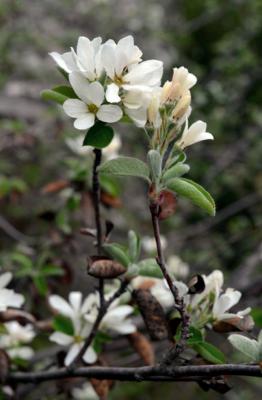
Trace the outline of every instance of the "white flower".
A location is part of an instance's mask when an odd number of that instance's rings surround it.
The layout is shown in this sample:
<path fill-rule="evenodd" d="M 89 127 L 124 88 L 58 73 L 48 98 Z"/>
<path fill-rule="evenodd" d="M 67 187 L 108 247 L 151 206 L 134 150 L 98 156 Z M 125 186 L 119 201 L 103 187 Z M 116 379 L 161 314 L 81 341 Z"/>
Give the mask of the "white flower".
<path fill-rule="evenodd" d="M 142 246 L 145 252 L 149 253 L 153 253 L 156 252 L 156 247 L 155 238 L 147 236 L 144 236 L 142 239 Z M 167 245 L 167 241 L 165 237 L 161 235 L 160 236 L 161 244 L 164 251 L 166 249 Z"/>
<path fill-rule="evenodd" d="M 71 336 L 61 332 L 55 331 L 57 332 L 52 333 L 49 339 L 54 342 L 62 346 L 69 347 L 69 349 L 65 359 L 65 365 L 67 366 L 71 364 L 75 359 L 81 350 L 85 342 L 85 340 L 89 334 L 91 330 L 91 326 L 89 323 L 82 324 L 81 329 L 75 330 L 74 335 Z M 97 355 L 91 344 L 85 352 L 82 357 L 85 362 L 90 364 L 94 363 L 97 359 Z"/>
<path fill-rule="evenodd" d="M 69 76 L 70 83 L 75 92 L 81 100 L 77 99 L 69 99 L 64 102 L 63 107 L 67 115 L 76 119 L 74 125 L 76 129 L 85 130 L 93 126 L 96 118 L 101 121 L 111 123 L 116 122 L 122 118 L 122 111 L 120 107 L 116 105 L 107 104 L 103 104 L 104 100 L 104 89 L 100 82 L 96 81 L 89 84 L 85 78 L 79 72 L 72 72 Z"/>
<path fill-rule="evenodd" d="M 186 121 L 186 123 L 182 136 L 177 143 L 178 146 L 182 149 L 183 149 L 191 145 L 204 140 L 212 140 L 214 139 L 213 135 L 207 132 L 206 131 L 207 124 L 204 122 L 199 120 L 194 123 L 188 128 L 188 121 Z"/>
<path fill-rule="evenodd" d="M 7 311 L 5 310 L 9 307 L 13 307 L 17 308 L 21 307 L 25 300 L 23 295 L 15 293 L 14 291 L 10 289 L 6 289 L 6 287 L 10 282 L 12 278 L 12 274 L 9 272 L 7 272 L 1 275 L 0 276 L 0 312 Z"/>
<path fill-rule="evenodd" d="M 91 384 L 88 382 L 86 382 L 82 385 L 83 386 L 78 388 L 78 387 L 73 388 L 72 393 L 74 399 L 77 400 L 99 400 L 99 398 Z"/>
<path fill-rule="evenodd" d="M 10 358 L 19 358 L 28 360 L 35 354 L 32 348 L 28 346 L 23 346 L 24 343 L 30 343 L 35 336 L 35 332 L 31 324 L 24 326 L 20 325 L 17 321 L 12 321 L 4 324 L 5 330 L 6 328 L 7 333 L 0 336 L 0 347 L 5 348 Z"/>
<path fill-rule="evenodd" d="M 186 278 L 188 276 L 189 272 L 189 265 L 184 262 L 177 256 L 173 255 L 169 257 L 167 261 L 167 267 L 169 274 L 171 274 L 172 277 L 178 279 Z"/>
<path fill-rule="evenodd" d="M 85 137 L 85 134 L 80 133 L 79 135 L 66 139 L 66 143 L 71 150 L 76 154 L 85 156 L 92 153 L 92 148 L 89 146 L 83 146 L 83 142 Z M 103 149 L 103 155 L 106 160 L 109 160 L 117 157 L 118 156 L 118 152 L 122 145 L 121 139 L 119 135 L 115 134 L 112 141 L 107 147 Z"/>
<path fill-rule="evenodd" d="M 213 306 L 213 318 L 216 320 L 225 320 L 229 318 L 231 318 L 237 315 L 237 316 L 242 317 L 248 314 L 251 310 L 250 306 L 244 310 L 240 311 L 235 314 L 226 312 L 238 303 L 242 295 L 241 292 L 238 291 L 231 288 L 228 288 L 221 296 L 217 297 Z"/>
<path fill-rule="evenodd" d="M 208 296 L 212 293 L 214 299 L 218 298 L 219 295 L 222 289 L 223 284 L 224 280 L 223 273 L 219 270 L 215 270 L 207 276 L 203 275 L 204 283 L 205 283 L 205 287 L 204 291 L 198 294 L 194 295 L 191 301 L 191 303 L 192 307 L 193 307 L 197 306 L 201 301 L 201 304 L 204 298 L 208 299 Z"/>
<path fill-rule="evenodd" d="M 113 332 L 120 334 L 128 334 L 132 333 L 136 331 L 136 326 L 132 323 L 131 319 L 126 318 L 133 313 L 133 307 L 127 305 L 123 305 L 119 304 L 121 299 L 118 299 L 112 303 L 108 309 L 106 314 L 103 318 L 99 326 L 99 330 Z M 93 324 L 97 316 L 98 308 L 93 307 L 91 311 L 85 315 L 85 319 L 92 324 Z M 97 292 L 96 294 L 97 298 L 96 299 L 97 304 L 99 304 L 99 297 Z M 110 299 L 111 294 L 109 293 L 105 297 Z"/>
<path fill-rule="evenodd" d="M 103 67 L 101 61 L 101 53 L 102 45 L 101 47 L 102 40 L 100 37 L 94 38 L 91 42 L 88 38 L 81 36 L 78 40 L 76 52 L 72 49 L 68 52 L 61 55 L 59 53 L 55 52 L 50 53 L 50 56 L 54 59 L 58 66 L 64 70 L 68 73 L 79 71 L 84 76 L 91 81 L 98 79 L 101 75 L 103 71 Z"/>

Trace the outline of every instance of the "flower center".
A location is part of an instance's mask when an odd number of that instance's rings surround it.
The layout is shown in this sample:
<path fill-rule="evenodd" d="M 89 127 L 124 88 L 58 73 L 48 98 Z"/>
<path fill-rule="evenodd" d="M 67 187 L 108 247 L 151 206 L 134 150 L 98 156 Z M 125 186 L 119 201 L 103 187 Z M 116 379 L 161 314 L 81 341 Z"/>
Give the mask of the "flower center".
<path fill-rule="evenodd" d="M 83 338 L 79 335 L 75 335 L 74 338 L 75 343 L 81 343 L 83 340 Z"/>
<path fill-rule="evenodd" d="M 115 75 L 114 79 L 114 83 L 119 86 L 120 86 L 125 83 L 124 82 L 124 81 L 122 76 L 119 76 Z"/>
<path fill-rule="evenodd" d="M 87 105 L 87 108 L 90 113 L 96 114 L 98 110 L 98 107 L 94 104 L 91 104 Z"/>

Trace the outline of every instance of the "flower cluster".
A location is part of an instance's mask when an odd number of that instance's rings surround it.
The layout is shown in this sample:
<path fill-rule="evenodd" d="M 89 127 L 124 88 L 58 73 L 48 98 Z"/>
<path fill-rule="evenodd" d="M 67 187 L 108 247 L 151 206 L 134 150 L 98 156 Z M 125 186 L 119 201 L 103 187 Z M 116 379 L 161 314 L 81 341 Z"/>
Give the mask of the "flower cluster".
<path fill-rule="evenodd" d="M 5 333 L 1 334 L 0 339 L 0 348 L 5 349 L 7 353 L 11 359 L 17 358 L 27 360 L 31 359 L 34 354 L 34 351 L 28 344 L 32 342 L 36 334 L 32 325 L 30 324 L 23 326 L 16 321 L 11 321 L 3 324 L 3 328 L 5 329 Z"/>
<path fill-rule="evenodd" d="M 61 315 L 69 318 L 72 323 L 72 332 L 67 334 L 63 332 L 56 331 L 50 335 L 50 340 L 58 344 L 69 348 L 65 361 L 65 365 L 70 365 L 80 352 L 85 342 L 91 331 L 97 316 L 100 304 L 99 296 L 97 292 L 89 294 L 84 300 L 81 292 L 70 292 L 68 301 L 57 295 L 51 295 L 49 301 L 52 308 Z M 119 298 L 110 305 L 107 313 L 102 320 L 99 327 L 99 331 L 120 334 L 128 334 L 134 332 L 136 329 L 135 325 L 127 317 L 132 314 L 133 308 L 128 305 L 121 305 Z M 87 363 L 92 364 L 97 360 L 97 354 L 91 344 L 83 355 L 83 360 Z M 106 297 L 111 296 L 109 292 Z"/>
<path fill-rule="evenodd" d="M 142 60 L 142 52 L 135 44 L 132 36 L 125 37 L 116 42 L 111 39 L 103 43 L 100 37 L 91 40 L 82 36 L 78 39 L 76 50 L 72 49 L 62 55 L 56 52 L 49 53 L 60 68 L 66 73 L 74 93 L 74 98 L 69 98 L 64 102 L 63 107 L 66 114 L 75 119 L 74 125 L 77 129 L 86 130 L 93 126 L 97 120 L 107 123 L 113 123 L 121 120 L 123 116 L 128 116 L 139 127 L 144 127 L 151 138 L 151 147 L 164 151 L 170 143 L 175 141 L 178 148 L 182 149 L 202 140 L 213 139 L 212 135 L 206 131 L 206 123 L 198 121 L 189 126 L 188 119 L 191 112 L 191 96 L 190 89 L 197 83 L 197 78 L 184 67 L 174 68 L 171 81 L 166 81 L 161 87 L 161 82 L 163 71 L 163 63 L 158 60 Z"/>

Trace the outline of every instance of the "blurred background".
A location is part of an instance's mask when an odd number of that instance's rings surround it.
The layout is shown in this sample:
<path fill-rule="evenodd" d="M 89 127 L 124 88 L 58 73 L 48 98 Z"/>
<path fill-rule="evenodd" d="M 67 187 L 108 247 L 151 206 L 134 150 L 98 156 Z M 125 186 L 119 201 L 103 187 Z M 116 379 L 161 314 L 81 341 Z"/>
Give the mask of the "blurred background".
<path fill-rule="evenodd" d="M 224 270 L 226 285 L 243 291 L 242 303 L 253 306 L 257 326 L 261 326 L 262 205 L 262 115 L 261 111 L 262 89 L 261 56 L 262 30 L 262 2 L 258 0 L 131 0 L 40 0 L 0 0 L 0 266 L 13 269 L 17 275 L 24 270 L 24 281 L 31 290 L 29 302 L 39 301 L 38 294 L 45 297 L 52 288 L 68 291 L 69 285 L 90 291 L 90 283 L 85 274 L 86 255 L 92 251 L 92 240 L 79 234 L 79 228 L 92 225 L 92 206 L 89 188 L 90 157 L 80 151 L 72 121 L 55 105 L 41 100 L 40 91 L 64 82 L 47 53 L 53 51 L 63 52 L 76 45 L 78 36 L 112 38 L 116 40 L 128 34 L 133 34 L 136 43 L 143 51 L 145 59 L 152 58 L 163 60 L 165 67 L 164 79 L 171 79 L 173 66 L 185 66 L 198 77 L 198 83 L 192 90 L 193 113 L 190 121 L 201 119 L 207 122 L 209 131 L 215 136 L 215 141 L 197 144 L 187 151 L 191 166 L 190 176 L 209 190 L 217 202 L 217 214 L 215 218 L 209 218 L 185 201 L 179 201 L 177 215 L 163 223 L 163 232 L 169 244 L 167 251 L 168 256 L 178 254 L 190 267 L 190 273 L 208 273 L 217 268 Z M 127 229 L 133 229 L 142 235 L 152 236 L 144 186 L 135 180 L 124 182 L 107 181 L 103 183 L 103 213 L 116 224 L 112 239 L 124 241 Z M 143 400 L 164 398 L 185 400 L 200 396 L 204 399 L 219 399 L 222 395 L 212 392 L 204 393 L 196 385 L 156 384 L 122 384 L 116 387 L 111 398 L 116 400 L 133 399 Z M 123 154 L 144 157 L 146 150 L 146 140 L 142 131 L 118 124 L 116 130 L 122 139 L 122 146 L 118 151 Z M 234 389 L 223 396 L 229 400 L 259 399 L 262 391 L 257 379 L 232 379 Z M 38 272 L 49 260 L 63 270 L 63 277 L 50 277 L 51 284 Z"/>

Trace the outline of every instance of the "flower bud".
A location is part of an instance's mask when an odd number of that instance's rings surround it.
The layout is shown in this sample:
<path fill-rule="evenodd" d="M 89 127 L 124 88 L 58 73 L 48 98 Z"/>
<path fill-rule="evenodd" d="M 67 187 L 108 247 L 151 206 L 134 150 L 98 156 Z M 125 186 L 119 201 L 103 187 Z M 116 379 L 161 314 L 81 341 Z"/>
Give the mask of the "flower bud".
<path fill-rule="evenodd" d="M 122 274 L 126 272 L 126 268 L 121 264 L 116 261 L 112 260 L 108 258 L 104 257 L 103 258 L 94 256 L 95 257 L 90 257 L 87 268 L 88 274 L 92 276 L 97 278 L 110 279 L 115 278 Z"/>
<path fill-rule="evenodd" d="M 176 121 L 183 117 L 183 115 L 187 112 L 189 105 L 190 107 L 191 99 L 191 95 L 189 91 L 188 91 L 183 94 L 183 95 L 179 100 L 176 105 L 172 113 L 172 117 L 174 121 Z"/>

